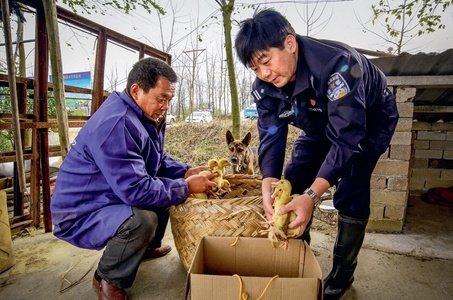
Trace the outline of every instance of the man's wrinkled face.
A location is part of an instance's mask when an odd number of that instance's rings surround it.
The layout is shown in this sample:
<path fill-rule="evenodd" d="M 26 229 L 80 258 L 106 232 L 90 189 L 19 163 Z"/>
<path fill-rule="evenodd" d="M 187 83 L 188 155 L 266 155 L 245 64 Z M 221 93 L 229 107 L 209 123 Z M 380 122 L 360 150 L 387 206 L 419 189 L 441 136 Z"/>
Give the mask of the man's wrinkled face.
<path fill-rule="evenodd" d="M 152 88 L 145 94 L 143 90 L 138 84 L 133 84 L 130 89 L 131 96 L 143 112 L 154 121 L 158 122 L 163 119 L 165 114 L 169 107 L 171 99 L 173 98 L 175 91 L 175 84 L 171 82 L 165 78 L 160 78 L 157 82 L 154 88 Z"/>
<path fill-rule="evenodd" d="M 254 71 L 257 77 L 264 81 L 271 83 L 277 87 L 280 88 L 284 86 L 289 82 L 294 81 L 296 77 L 297 61 L 297 43 L 294 36 L 290 35 L 285 40 L 284 49 L 274 48 L 269 48 L 268 50 L 256 53 L 249 67 Z"/>

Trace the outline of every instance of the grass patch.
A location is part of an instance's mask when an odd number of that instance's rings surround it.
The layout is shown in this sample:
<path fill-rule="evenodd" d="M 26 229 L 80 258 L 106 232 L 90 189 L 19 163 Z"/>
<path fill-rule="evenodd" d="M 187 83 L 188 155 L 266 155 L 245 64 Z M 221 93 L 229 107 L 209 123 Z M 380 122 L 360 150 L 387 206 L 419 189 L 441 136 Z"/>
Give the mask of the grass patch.
<path fill-rule="evenodd" d="M 232 130 L 232 121 L 227 118 L 215 118 L 211 123 L 205 124 L 187 124 L 183 122 L 179 122 L 173 125 L 167 126 L 165 141 L 165 149 L 166 153 L 176 160 L 187 163 L 194 166 L 206 165 L 209 159 L 216 159 L 227 158 L 228 154 L 226 138 L 226 130 Z M 241 122 L 241 136 L 235 138 L 242 139 L 247 132 L 251 132 L 252 136 L 251 145 L 259 146 L 259 140 L 256 120 L 245 120 Z M 299 129 L 290 126 L 288 136 L 286 151 L 286 161 L 289 159 L 294 141 L 300 133 Z"/>

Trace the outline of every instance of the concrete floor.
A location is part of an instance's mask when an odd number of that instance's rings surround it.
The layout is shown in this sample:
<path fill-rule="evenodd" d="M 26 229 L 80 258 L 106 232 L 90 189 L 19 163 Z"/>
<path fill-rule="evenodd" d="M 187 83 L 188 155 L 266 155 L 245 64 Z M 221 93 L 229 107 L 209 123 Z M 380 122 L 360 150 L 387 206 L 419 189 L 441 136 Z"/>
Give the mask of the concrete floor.
<path fill-rule="evenodd" d="M 359 256 L 359 263 L 355 275 L 356 281 L 342 299 L 348 300 L 361 299 L 371 300 L 414 299 L 453 299 L 453 212 L 453 208 L 438 206 L 424 203 L 418 198 L 412 198 L 409 202 L 405 231 L 403 234 L 386 234 L 368 233 Z M 52 234 L 38 231 L 13 240 L 16 264 L 8 270 L 0 274 L 0 296 L 1 300 L 42 299 L 95 299 L 95 294 L 91 287 L 91 280 L 101 252 L 79 249 L 55 238 Z M 187 274 L 175 249 L 169 226 L 164 242 L 173 246 L 174 250 L 168 256 L 142 263 L 133 287 L 127 290 L 130 299 L 154 299 L 158 300 L 183 299 Z M 329 272 L 331 264 L 331 252 L 335 235 L 335 227 L 316 219 L 313 226 L 311 246 L 317 257 L 324 276 Z"/>

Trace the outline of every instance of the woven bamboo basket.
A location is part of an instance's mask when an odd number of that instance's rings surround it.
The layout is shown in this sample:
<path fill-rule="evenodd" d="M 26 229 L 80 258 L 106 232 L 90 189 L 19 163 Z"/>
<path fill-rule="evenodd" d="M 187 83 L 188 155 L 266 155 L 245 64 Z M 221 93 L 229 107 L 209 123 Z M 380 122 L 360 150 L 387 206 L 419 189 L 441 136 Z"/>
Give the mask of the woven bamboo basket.
<path fill-rule="evenodd" d="M 221 199 L 201 199 L 189 197 L 183 204 L 170 207 L 170 216 L 171 228 L 176 248 L 183 264 L 188 271 L 200 239 L 204 236 L 251 237 L 260 236 L 261 222 L 265 220 L 263 213 L 261 190 L 261 179 L 257 176 L 237 174 L 224 176 L 230 183 L 231 192 L 226 195 Z"/>

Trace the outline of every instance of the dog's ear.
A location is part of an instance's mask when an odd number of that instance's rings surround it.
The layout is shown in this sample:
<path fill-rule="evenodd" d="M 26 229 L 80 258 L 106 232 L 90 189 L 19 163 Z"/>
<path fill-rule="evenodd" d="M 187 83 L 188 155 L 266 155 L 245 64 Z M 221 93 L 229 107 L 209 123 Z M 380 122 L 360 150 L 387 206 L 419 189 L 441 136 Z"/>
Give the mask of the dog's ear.
<path fill-rule="evenodd" d="M 233 135 L 230 130 L 227 130 L 226 135 L 226 139 L 228 146 L 232 141 L 233 143 L 234 139 Z"/>
<path fill-rule="evenodd" d="M 242 143 L 247 147 L 249 144 L 251 140 L 251 134 L 249 131 L 244 138 L 243 137 Z"/>

